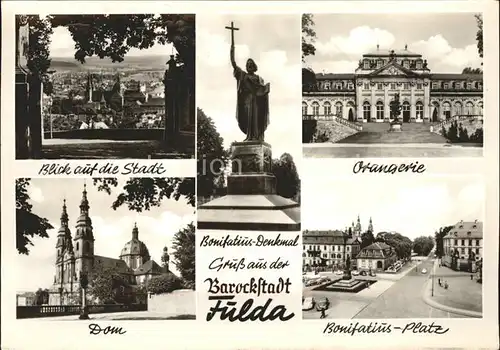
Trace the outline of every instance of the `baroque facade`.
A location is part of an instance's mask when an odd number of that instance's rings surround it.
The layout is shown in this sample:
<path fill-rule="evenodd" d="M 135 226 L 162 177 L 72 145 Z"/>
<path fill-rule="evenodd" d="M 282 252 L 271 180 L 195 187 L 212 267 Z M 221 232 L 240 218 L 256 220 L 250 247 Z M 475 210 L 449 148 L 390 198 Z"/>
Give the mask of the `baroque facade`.
<path fill-rule="evenodd" d="M 397 256 L 394 248 L 387 244 L 383 242 L 376 242 L 364 248 L 363 248 L 357 256 L 357 264 L 358 270 L 384 271 L 397 260 Z"/>
<path fill-rule="evenodd" d="M 79 279 L 80 273 L 87 273 L 90 282 L 93 273 L 98 269 L 112 269 L 121 275 L 128 284 L 129 289 L 133 292 L 134 288 L 143 284 L 153 277 L 168 272 L 168 262 L 165 267 L 160 267 L 150 256 L 147 246 L 138 238 L 139 232 L 136 224 L 132 230 L 131 240 L 126 243 L 121 251 L 119 259 L 95 255 L 94 250 L 95 239 L 93 233 L 92 221 L 89 215 L 89 203 L 85 186 L 84 187 L 80 207 L 80 214 L 76 223 L 76 232 L 74 238 L 69 227 L 69 220 L 65 199 L 62 207 L 61 222 L 57 237 L 56 252 L 55 274 L 49 297 L 49 305 L 60 305 L 69 304 L 79 297 L 80 283 Z"/>
<path fill-rule="evenodd" d="M 443 239 L 443 253 L 442 262 L 444 265 L 456 270 L 475 270 L 476 263 L 482 259 L 483 255 L 483 223 L 476 220 L 471 222 L 465 222 L 462 220 L 453 226 L 453 227 Z"/>
<path fill-rule="evenodd" d="M 338 230 L 305 230 L 303 233 L 303 268 L 320 267 L 320 266 L 329 267 L 336 267 L 341 268 L 348 256 L 351 261 L 351 267 L 356 265 L 356 257 L 360 250 L 362 230 L 359 215 L 356 224 L 352 222 L 351 226 L 342 231 Z M 372 222 L 370 218 L 369 229 L 373 230 Z"/>
<path fill-rule="evenodd" d="M 405 122 L 441 122 L 456 116 L 483 116 L 483 81 L 482 74 L 464 74 L 432 73 L 425 59 L 419 54 L 409 51 L 407 47 L 403 50 L 382 50 L 377 46 L 377 50 L 363 55 L 355 72 L 346 74 L 332 73 L 315 74 L 315 83 L 303 83 L 302 115 L 304 119 L 330 119 L 334 117 L 341 118 L 354 122 L 388 122 L 393 120 L 390 111 L 390 103 L 394 98 L 395 94 L 399 93 L 402 110 L 399 119 Z"/>

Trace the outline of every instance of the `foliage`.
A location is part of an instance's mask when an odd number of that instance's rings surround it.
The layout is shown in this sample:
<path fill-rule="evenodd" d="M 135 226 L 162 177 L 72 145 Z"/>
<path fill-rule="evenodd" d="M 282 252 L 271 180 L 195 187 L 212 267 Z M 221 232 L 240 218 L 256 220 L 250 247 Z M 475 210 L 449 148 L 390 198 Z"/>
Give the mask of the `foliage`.
<path fill-rule="evenodd" d="M 223 148 L 223 139 L 217 131 L 212 119 L 205 114 L 199 107 L 197 110 L 197 195 L 203 197 L 208 197 L 213 194 L 216 189 L 223 183 L 224 171 L 228 163 L 229 153 Z"/>
<path fill-rule="evenodd" d="M 469 142 L 474 143 L 483 143 L 483 127 L 478 127 L 470 136 L 467 130 L 462 124 L 455 120 L 451 124 L 449 128 L 447 129 L 443 126 L 440 133 L 453 143 L 465 143 Z"/>
<path fill-rule="evenodd" d="M 47 305 L 49 302 L 49 290 L 47 289 L 43 289 L 43 291 L 40 287 L 35 293 L 35 304 L 33 305 Z"/>
<path fill-rule="evenodd" d="M 129 178 L 123 187 L 122 192 L 118 194 L 116 199 L 111 206 L 115 210 L 126 203 L 129 209 L 137 212 L 148 211 L 152 207 L 159 207 L 165 198 L 172 198 L 177 201 L 183 196 L 191 206 L 195 205 L 195 178 L 161 178 Z M 119 181 L 115 178 L 94 178 L 92 182 L 97 186 L 99 191 L 104 191 L 111 195 L 111 187 L 116 187 Z"/>
<path fill-rule="evenodd" d="M 308 68 L 302 68 L 302 91 L 305 92 L 313 92 L 318 90 L 316 75 L 312 69 Z"/>
<path fill-rule="evenodd" d="M 283 197 L 288 198 L 293 198 L 299 193 L 300 187 L 300 179 L 298 174 L 297 169 L 292 156 L 287 153 L 283 153 L 279 159 L 273 160 L 272 171 L 276 179 L 276 188 L 277 194 Z"/>
<path fill-rule="evenodd" d="M 147 291 L 153 294 L 157 294 L 170 293 L 176 290 L 183 288 L 183 280 L 171 273 L 161 275 L 152 277 L 148 282 L 147 287 Z"/>
<path fill-rule="evenodd" d="M 372 231 L 366 231 L 365 232 L 361 234 L 361 243 L 360 248 L 362 249 L 374 243 L 375 239 Z"/>
<path fill-rule="evenodd" d="M 316 37 L 316 33 L 314 30 L 314 23 L 313 14 L 302 14 L 302 61 L 304 61 L 306 57 L 310 55 L 314 55 L 316 50 L 314 44 Z"/>
<path fill-rule="evenodd" d="M 115 267 L 106 267 L 98 264 L 95 265 L 89 278 L 88 291 L 92 299 L 98 298 L 100 304 L 119 303 L 127 303 L 129 296 L 124 291 L 130 288 L 125 276 L 119 272 Z"/>
<path fill-rule="evenodd" d="M 476 35 L 478 53 L 479 53 L 480 58 L 483 58 L 483 19 L 481 14 L 476 14 L 475 16 L 478 28 Z"/>
<path fill-rule="evenodd" d="M 40 217 L 32 212 L 32 206 L 30 203 L 30 197 L 28 193 L 30 182 L 30 178 L 18 178 L 16 181 L 16 238 L 16 246 L 18 253 L 29 255 L 29 250 L 28 246 L 33 246 L 33 242 L 32 239 L 36 236 L 43 238 L 48 238 L 49 236 L 47 231 L 54 228 L 53 227 L 46 218 Z"/>
<path fill-rule="evenodd" d="M 439 229 L 440 230 L 435 232 L 436 251 L 436 255 L 441 258 L 444 254 L 443 238 L 444 238 L 453 227 L 454 226 L 444 226 L 446 227 L 442 227 Z"/>
<path fill-rule="evenodd" d="M 410 258 L 412 250 L 412 243 L 411 239 L 398 233 L 384 232 L 379 232 L 375 241 L 379 241 L 384 242 L 388 245 L 394 248 L 398 259 Z"/>
<path fill-rule="evenodd" d="M 417 237 L 413 242 L 413 251 L 417 254 L 421 256 L 427 256 L 431 251 L 434 246 L 434 241 L 432 237 L 428 236 L 420 236 L 422 237 Z"/>
<path fill-rule="evenodd" d="M 174 234 L 173 241 L 173 262 L 180 273 L 182 278 L 187 282 L 191 282 L 195 283 L 195 226 L 191 222 L 187 227 Z"/>

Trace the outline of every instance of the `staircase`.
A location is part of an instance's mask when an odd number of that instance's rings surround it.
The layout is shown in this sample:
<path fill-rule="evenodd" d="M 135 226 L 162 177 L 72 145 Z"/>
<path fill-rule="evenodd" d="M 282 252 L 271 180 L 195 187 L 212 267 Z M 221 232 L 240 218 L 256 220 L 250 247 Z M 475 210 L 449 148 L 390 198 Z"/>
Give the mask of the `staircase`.
<path fill-rule="evenodd" d="M 449 129 L 453 122 L 457 122 L 462 124 L 467 130 L 469 134 L 474 133 L 477 128 L 482 128 L 483 124 L 483 115 L 456 115 L 447 120 L 437 123 L 436 123 L 430 127 L 430 131 L 435 133 L 441 135 L 443 127 L 447 130 Z"/>
<path fill-rule="evenodd" d="M 446 138 L 438 134 L 431 131 L 431 126 L 435 129 L 432 123 L 403 123 L 401 132 L 389 132 L 390 124 L 388 123 L 365 123 L 360 132 L 339 140 L 338 143 L 358 143 L 362 144 L 391 143 L 432 143 L 443 144 L 449 142 Z"/>
<path fill-rule="evenodd" d="M 330 142 L 334 143 L 347 137 L 354 135 L 362 130 L 363 127 L 359 124 L 355 123 L 333 115 L 323 116 L 315 116 L 309 115 L 303 117 L 304 122 L 312 122 L 316 120 L 315 132 L 312 141 L 313 143 Z"/>

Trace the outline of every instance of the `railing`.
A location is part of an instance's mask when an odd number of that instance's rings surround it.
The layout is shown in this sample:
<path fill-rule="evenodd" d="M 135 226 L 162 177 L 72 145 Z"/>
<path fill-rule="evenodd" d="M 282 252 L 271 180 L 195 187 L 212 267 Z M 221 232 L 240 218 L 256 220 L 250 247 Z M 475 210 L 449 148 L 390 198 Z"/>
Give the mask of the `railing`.
<path fill-rule="evenodd" d="M 53 131 L 52 133 L 49 131 L 44 131 L 44 139 L 92 139 L 115 140 L 161 140 L 166 130 L 162 128 L 158 128 L 144 129 L 138 128 L 136 129 L 78 129 L 66 131 Z"/>
<path fill-rule="evenodd" d="M 469 120 L 471 123 L 477 120 L 482 122 L 483 120 L 483 115 L 456 115 L 448 119 L 441 122 L 437 123 L 430 127 L 430 131 L 433 132 L 440 132 L 440 131 L 442 127 L 455 121 L 460 122 L 460 121 Z"/>
<path fill-rule="evenodd" d="M 80 314 L 81 305 L 42 305 L 38 306 L 17 306 L 17 319 L 26 318 L 31 318 L 48 317 L 72 315 L 76 315 Z M 132 311 L 147 311 L 147 304 L 131 304 L 127 305 L 123 304 L 107 304 L 105 305 L 89 305 L 88 310 L 89 314 L 108 313 Z"/>
<path fill-rule="evenodd" d="M 329 114 L 330 115 L 303 115 L 303 120 L 307 120 L 328 121 L 335 121 L 338 123 L 356 130 L 361 131 L 362 130 L 362 126 L 338 116 Z"/>

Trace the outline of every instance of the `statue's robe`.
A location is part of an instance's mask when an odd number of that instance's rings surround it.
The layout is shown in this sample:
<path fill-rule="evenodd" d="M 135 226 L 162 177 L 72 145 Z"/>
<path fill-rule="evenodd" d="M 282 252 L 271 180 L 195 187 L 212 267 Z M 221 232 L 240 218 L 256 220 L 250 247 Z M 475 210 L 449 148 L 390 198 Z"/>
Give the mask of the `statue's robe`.
<path fill-rule="evenodd" d="M 234 68 L 234 76 L 237 81 L 237 107 L 236 116 L 240 130 L 247 135 L 245 141 L 264 141 L 264 133 L 269 123 L 269 95 L 270 87 L 269 83 L 265 84 L 262 78 L 255 74 L 249 74 L 238 67 Z"/>

